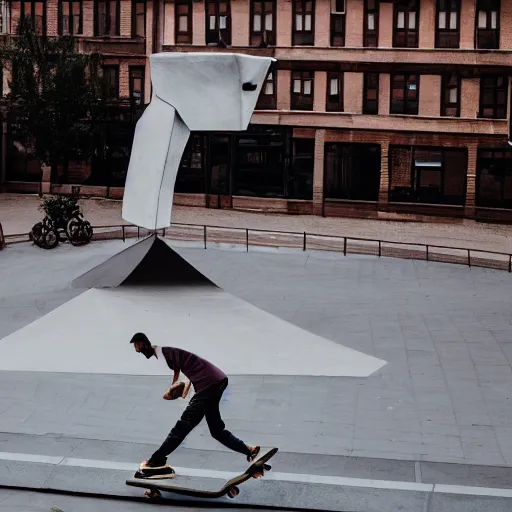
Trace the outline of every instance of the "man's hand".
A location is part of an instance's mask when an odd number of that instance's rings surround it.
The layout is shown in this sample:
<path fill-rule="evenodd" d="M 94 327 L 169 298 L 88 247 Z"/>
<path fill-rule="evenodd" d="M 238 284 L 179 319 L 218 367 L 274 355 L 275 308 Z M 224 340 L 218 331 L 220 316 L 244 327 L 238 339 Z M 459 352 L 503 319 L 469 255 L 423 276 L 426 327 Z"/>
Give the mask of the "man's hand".
<path fill-rule="evenodd" d="M 187 396 L 190 390 L 191 384 L 190 380 L 186 385 L 184 389 L 182 394 L 182 398 L 185 399 Z"/>

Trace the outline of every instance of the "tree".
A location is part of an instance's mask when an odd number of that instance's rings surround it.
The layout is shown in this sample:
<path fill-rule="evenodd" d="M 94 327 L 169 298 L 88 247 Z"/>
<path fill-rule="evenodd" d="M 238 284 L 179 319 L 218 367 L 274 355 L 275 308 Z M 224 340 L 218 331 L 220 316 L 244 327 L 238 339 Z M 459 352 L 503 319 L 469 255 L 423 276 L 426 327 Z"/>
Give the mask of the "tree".
<path fill-rule="evenodd" d="M 56 173 L 56 167 L 60 164 L 66 169 L 70 160 L 86 160 L 93 154 L 100 121 L 105 114 L 108 99 L 107 90 L 100 72 L 102 59 L 100 54 L 82 54 L 77 51 L 77 40 L 71 36 L 55 38 L 35 35 L 28 22 L 22 28 L 21 35 L 0 49 L 0 61 L 10 76 L 8 80 L 9 92 L 1 99 L 0 106 L 4 120 L 21 125 L 25 134 L 31 145 L 31 153 L 42 162 L 52 167 L 52 173 Z"/>

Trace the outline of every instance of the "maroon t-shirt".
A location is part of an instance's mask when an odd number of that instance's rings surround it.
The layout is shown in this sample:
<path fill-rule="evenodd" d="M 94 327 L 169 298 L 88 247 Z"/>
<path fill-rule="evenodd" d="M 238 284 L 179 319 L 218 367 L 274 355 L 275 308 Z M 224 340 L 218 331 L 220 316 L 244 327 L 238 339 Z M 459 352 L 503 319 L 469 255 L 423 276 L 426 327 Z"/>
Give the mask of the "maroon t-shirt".
<path fill-rule="evenodd" d="M 195 392 L 198 393 L 212 385 L 216 384 L 226 378 L 226 375 L 216 366 L 197 355 L 181 349 L 172 347 L 161 347 L 162 352 L 170 369 L 174 371 L 180 371 L 190 380 L 194 387 Z"/>

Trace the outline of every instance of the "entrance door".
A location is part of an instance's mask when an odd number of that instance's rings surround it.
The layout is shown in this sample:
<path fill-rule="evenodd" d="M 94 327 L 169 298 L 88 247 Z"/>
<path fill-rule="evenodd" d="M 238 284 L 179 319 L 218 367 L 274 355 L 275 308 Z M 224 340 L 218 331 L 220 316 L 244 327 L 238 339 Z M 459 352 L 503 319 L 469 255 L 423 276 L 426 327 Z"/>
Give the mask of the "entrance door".
<path fill-rule="evenodd" d="M 208 165 L 209 169 L 209 188 L 207 196 L 207 206 L 213 208 L 232 208 L 231 178 L 231 162 L 232 164 L 231 151 L 232 147 L 231 140 L 231 136 L 226 134 L 214 134 L 210 136 Z"/>

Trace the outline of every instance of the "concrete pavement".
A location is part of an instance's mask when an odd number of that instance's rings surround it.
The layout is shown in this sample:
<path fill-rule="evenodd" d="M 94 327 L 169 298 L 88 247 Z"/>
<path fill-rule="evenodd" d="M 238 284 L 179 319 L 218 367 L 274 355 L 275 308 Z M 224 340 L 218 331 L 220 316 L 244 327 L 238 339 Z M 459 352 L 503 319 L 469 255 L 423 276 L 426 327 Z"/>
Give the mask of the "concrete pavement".
<path fill-rule="evenodd" d="M 326 235 L 361 237 L 365 238 L 390 240 L 399 242 L 418 243 L 490 250 L 509 254 L 512 253 L 512 225 L 484 224 L 467 220 L 454 222 L 432 218 L 432 223 L 399 222 L 365 219 L 341 218 L 324 218 L 316 216 L 286 215 L 174 206 L 173 211 L 173 222 L 178 223 L 259 229 L 314 233 Z M 40 198 L 34 195 L 8 194 L 3 193 L 0 196 L 0 222 L 3 226 L 5 235 L 23 233 L 28 233 L 31 227 L 42 218 L 42 214 L 38 209 Z M 83 199 L 81 205 L 86 217 L 94 226 L 115 225 L 126 224 L 121 217 L 121 201 L 94 199 L 87 200 Z"/>
<path fill-rule="evenodd" d="M 344 467 L 356 479 L 359 465 L 379 468 L 370 478 L 388 481 L 396 468 L 398 481 L 424 484 L 425 475 L 434 470 L 435 482 L 495 487 L 508 480 L 512 459 L 512 414 L 509 404 L 512 376 L 510 344 L 512 327 L 510 275 L 500 272 L 432 263 L 322 254 L 272 254 L 254 251 L 247 253 L 211 250 L 179 249 L 184 257 L 220 286 L 251 303 L 316 334 L 388 361 L 387 365 L 367 379 L 278 376 L 233 376 L 222 410 L 230 429 L 249 442 L 279 446 L 283 453 L 310 474 L 336 476 L 335 468 Z M 0 431 L 12 434 L 25 434 L 47 446 L 48 437 L 146 445 L 128 462 L 135 462 L 166 434 L 185 404 L 169 404 L 159 399 L 168 379 L 134 376 L 1 372 L 0 377 Z M 68 287 L 71 280 L 123 247 L 123 242 L 105 242 L 79 248 L 63 246 L 49 253 L 27 244 L 12 246 L 0 254 L 0 336 L 6 335 L 41 316 L 81 292 Z M 225 457 L 226 470 L 235 470 L 229 454 L 223 452 L 209 436 L 204 424 L 199 426 L 186 441 L 181 455 L 191 457 L 188 467 L 202 467 L 207 462 L 199 455 L 206 451 L 217 470 Z M 34 453 L 26 437 L 19 446 L 0 447 L 3 452 Z M 82 327 L 78 321 L 69 327 L 69 336 Z M 286 468 L 285 461 L 279 461 L 279 472 Z M 84 452 L 85 458 L 102 459 Z M 483 465 L 486 478 L 478 476 Z M 82 322 L 89 321 L 85 310 Z"/>

